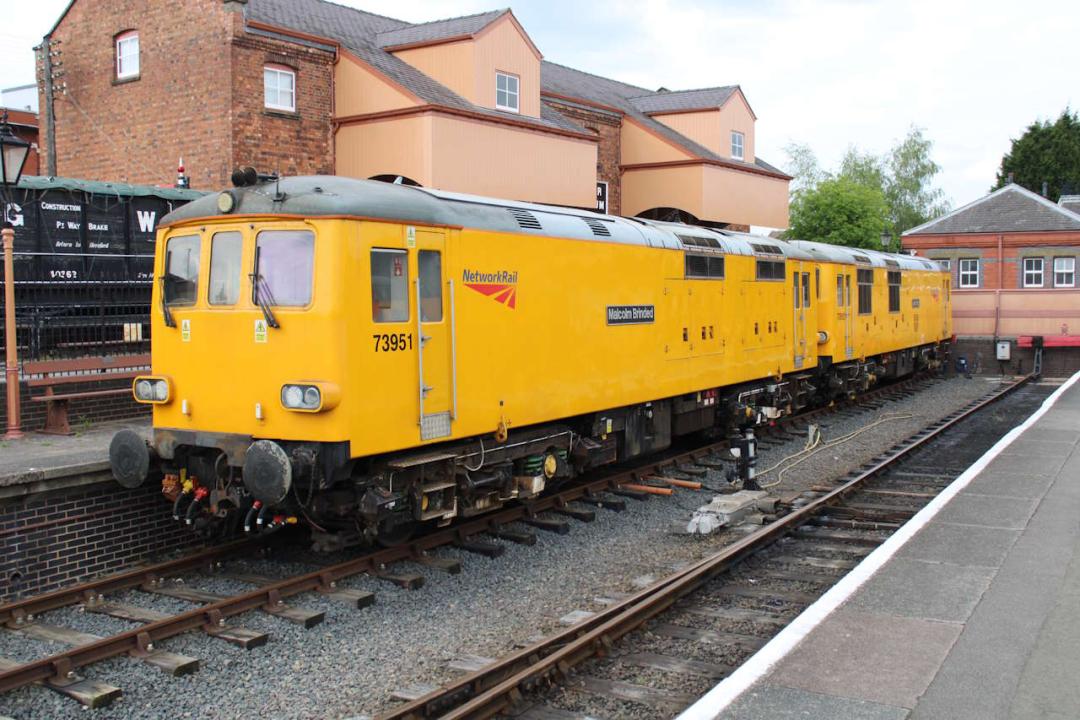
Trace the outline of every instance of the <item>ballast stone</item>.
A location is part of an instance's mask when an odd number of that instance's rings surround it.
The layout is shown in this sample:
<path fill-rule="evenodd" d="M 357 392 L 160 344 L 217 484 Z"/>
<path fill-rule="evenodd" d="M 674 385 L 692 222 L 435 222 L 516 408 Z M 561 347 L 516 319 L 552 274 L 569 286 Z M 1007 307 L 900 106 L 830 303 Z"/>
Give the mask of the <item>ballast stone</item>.
<path fill-rule="evenodd" d="M 758 513 L 770 513 L 775 511 L 776 499 L 764 491 L 742 490 L 731 494 L 716 495 L 709 504 L 699 507 L 685 526 L 679 528 L 680 532 L 693 535 L 709 535 L 718 532 L 721 528 L 739 523 Z"/>

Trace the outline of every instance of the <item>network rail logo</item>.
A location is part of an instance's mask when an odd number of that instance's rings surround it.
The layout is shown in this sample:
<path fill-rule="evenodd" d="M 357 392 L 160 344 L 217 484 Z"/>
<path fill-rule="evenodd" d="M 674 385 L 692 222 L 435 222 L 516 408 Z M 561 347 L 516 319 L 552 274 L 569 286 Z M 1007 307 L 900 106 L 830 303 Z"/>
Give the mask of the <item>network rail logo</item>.
<path fill-rule="evenodd" d="M 484 272 L 465 269 L 463 273 L 463 282 L 465 286 L 481 294 L 489 297 L 511 309 L 516 308 L 516 290 L 518 278 L 518 271 L 501 270 L 494 272 Z"/>

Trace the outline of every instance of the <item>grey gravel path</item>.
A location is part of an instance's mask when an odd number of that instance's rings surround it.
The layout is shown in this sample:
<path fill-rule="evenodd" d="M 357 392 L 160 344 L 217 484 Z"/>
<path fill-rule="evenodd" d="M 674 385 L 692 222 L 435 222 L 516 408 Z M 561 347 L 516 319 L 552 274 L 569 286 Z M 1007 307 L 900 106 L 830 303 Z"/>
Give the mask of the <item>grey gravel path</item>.
<path fill-rule="evenodd" d="M 463 573 L 452 576 L 431 568 L 409 565 L 407 570 L 425 575 L 425 587 L 411 592 L 366 576 L 347 581 L 345 586 L 376 592 L 376 605 L 359 611 L 311 593 L 290 600 L 291 604 L 326 612 L 326 622 L 309 630 L 260 613 L 249 613 L 233 620 L 234 624 L 271 633 L 269 644 L 249 652 L 195 632 L 163 642 L 162 648 L 201 659 L 200 672 L 174 679 L 131 658 L 117 658 L 86 668 L 84 675 L 122 687 L 124 696 L 110 707 L 92 712 L 93 718 L 339 718 L 372 713 L 389 706 L 391 690 L 419 682 L 438 684 L 455 675 L 446 665 L 463 653 L 497 658 L 533 637 L 560 629 L 559 618 L 574 610 L 597 610 L 596 597 L 634 590 L 633 580 L 647 574 L 659 578 L 681 564 L 707 555 L 740 534 L 731 532 L 702 539 L 671 534 L 673 520 L 684 520 L 710 497 L 706 492 L 679 491 L 671 498 L 629 501 L 626 513 L 597 510 L 597 521 L 588 524 L 572 521 L 570 535 L 558 536 L 536 531 L 538 542 L 533 548 L 506 543 L 506 553 L 495 560 L 447 549 L 438 554 L 462 558 Z M 877 427 L 835 453 L 824 453 L 789 476 L 779 490 L 786 493 L 843 473 L 917 429 L 992 389 L 990 381 L 956 379 L 937 383 L 915 397 L 845 419 L 826 420 L 825 440 L 866 425 L 883 412 L 917 414 L 913 419 Z M 0 714 L 18 718 L 87 718 L 89 710 L 37 686 L 0 696 Z M 134 627 L 127 622 L 66 608 L 47 615 L 45 621 L 103 635 Z M 59 648 L 0 631 L 0 656 L 23 661 Z M 193 607 L 178 600 L 131 591 L 113 599 L 167 612 Z M 252 560 L 230 566 L 237 571 L 282 575 L 312 566 L 271 560 Z M 250 587 L 220 578 L 191 577 L 188 586 L 223 592 Z M 762 454 L 761 468 L 794 451 L 804 442 L 801 438 Z M 720 485 L 719 478 L 711 474 L 707 482 Z"/>

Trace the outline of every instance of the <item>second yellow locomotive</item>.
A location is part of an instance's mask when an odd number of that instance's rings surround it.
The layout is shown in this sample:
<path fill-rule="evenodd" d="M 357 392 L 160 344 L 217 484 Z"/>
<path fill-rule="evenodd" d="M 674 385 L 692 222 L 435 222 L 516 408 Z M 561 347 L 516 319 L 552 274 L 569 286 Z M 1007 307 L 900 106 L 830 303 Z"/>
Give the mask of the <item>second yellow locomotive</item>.
<path fill-rule="evenodd" d="M 151 447 L 129 434 L 119 435 L 112 445 L 113 474 L 126 486 L 142 483 L 152 462 L 160 465 L 180 516 L 205 529 L 272 527 L 297 520 L 311 525 L 321 548 L 367 541 L 399 542 L 421 522 L 443 523 L 528 496 L 586 469 L 663 449 L 677 436 L 759 423 L 937 362 L 951 333 L 948 274 L 924 259 L 507 201 L 338 177 L 296 177 L 238 187 L 191 203 L 164 218 L 158 234 L 152 321 L 152 374 L 133 383 L 137 400 L 154 405 Z"/>

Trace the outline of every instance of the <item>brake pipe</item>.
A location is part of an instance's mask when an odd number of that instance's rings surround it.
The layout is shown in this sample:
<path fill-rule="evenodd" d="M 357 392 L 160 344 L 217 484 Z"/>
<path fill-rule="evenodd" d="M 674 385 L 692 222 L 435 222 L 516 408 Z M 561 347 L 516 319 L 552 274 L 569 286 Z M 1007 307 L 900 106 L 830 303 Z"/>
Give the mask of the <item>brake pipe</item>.
<path fill-rule="evenodd" d="M 263 505 L 261 501 L 255 500 L 246 514 L 244 522 L 244 532 L 247 533 L 251 532 L 253 522 L 256 516 L 260 511 Z"/>

